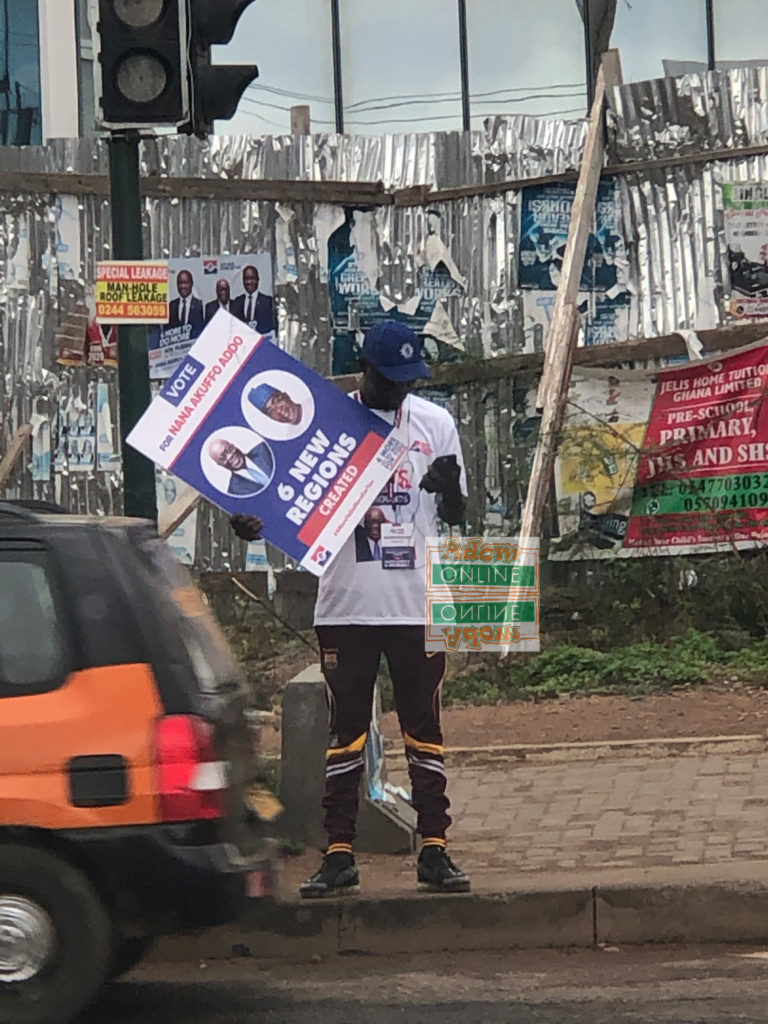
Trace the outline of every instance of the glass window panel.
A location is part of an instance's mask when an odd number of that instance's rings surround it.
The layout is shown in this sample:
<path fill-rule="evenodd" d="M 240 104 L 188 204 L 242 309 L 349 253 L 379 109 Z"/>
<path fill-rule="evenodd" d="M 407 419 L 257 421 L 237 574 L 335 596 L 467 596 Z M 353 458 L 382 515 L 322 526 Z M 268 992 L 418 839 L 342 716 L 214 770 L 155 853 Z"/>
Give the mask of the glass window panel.
<path fill-rule="evenodd" d="M 715 55 L 718 67 L 724 62 L 729 63 L 747 61 L 768 64 L 768 2 L 764 0 L 715 0 L 714 11 Z"/>
<path fill-rule="evenodd" d="M 458 7 L 456 0 L 389 0 L 383 5 L 380 0 L 342 0 L 340 6 L 345 130 L 352 133 L 372 134 L 461 129 L 461 118 Z"/>
<path fill-rule="evenodd" d="M 635 82 L 693 71 L 705 71 L 707 66 L 706 0 L 618 0 L 611 45 L 620 51 L 624 82 Z"/>
<path fill-rule="evenodd" d="M 54 681 L 65 669 L 65 652 L 52 595 L 44 568 L 31 562 L 3 559 L 0 563 L 0 684 L 13 687 L 34 687 Z"/>
<path fill-rule="evenodd" d="M 584 116 L 587 106 L 585 51 L 583 24 L 575 0 L 505 0 L 469 0 L 467 5 L 472 126 L 480 129 L 485 116 L 518 113 L 566 118 Z"/>
<path fill-rule="evenodd" d="M 2 85 L 0 92 L 0 142 L 13 145 L 40 145 L 42 141 L 42 112 L 41 105 L 39 28 L 37 4 L 24 0 L 0 0 L 0 81 Z"/>
<path fill-rule="evenodd" d="M 260 0 L 246 8 L 239 21 L 232 41 L 226 46 L 213 47 L 215 63 L 257 63 L 261 75 L 245 92 L 234 118 L 216 124 L 217 134 L 239 134 L 256 135 L 290 133 L 290 106 L 309 104 L 313 131 L 327 130 L 326 120 L 332 120 L 334 112 L 330 6 L 329 0 Z"/>

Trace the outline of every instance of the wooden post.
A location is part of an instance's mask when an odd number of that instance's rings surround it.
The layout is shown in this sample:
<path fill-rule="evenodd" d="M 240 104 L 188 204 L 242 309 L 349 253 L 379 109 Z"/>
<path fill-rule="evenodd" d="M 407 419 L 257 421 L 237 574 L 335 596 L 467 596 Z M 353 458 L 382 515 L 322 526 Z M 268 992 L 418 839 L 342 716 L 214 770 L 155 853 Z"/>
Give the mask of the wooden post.
<path fill-rule="evenodd" d="M 579 326 L 577 303 L 587 244 L 593 222 L 599 181 L 604 159 L 604 122 L 603 115 L 607 86 L 621 83 L 621 71 L 618 50 L 611 50 L 604 53 L 598 75 L 576 191 L 551 326 L 545 345 L 545 360 L 537 395 L 537 408 L 543 415 L 521 525 L 521 539 L 540 538 L 544 506 L 554 464 L 557 437 L 562 424 Z"/>
<path fill-rule="evenodd" d="M 32 430 L 32 425 L 26 424 L 19 428 L 10 444 L 8 449 L 4 456 L 0 462 L 0 491 L 2 491 L 16 464 L 23 453 L 27 439 L 31 436 Z"/>
<path fill-rule="evenodd" d="M 184 521 L 198 506 L 202 499 L 201 495 L 191 488 L 185 488 L 174 503 L 167 518 L 160 513 L 158 523 L 158 535 L 161 540 L 167 540 Z"/>
<path fill-rule="evenodd" d="M 310 118 L 310 107 L 305 105 L 299 105 L 290 107 L 291 135 L 307 135 L 311 134 Z"/>
<path fill-rule="evenodd" d="M 520 542 L 531 539 L 540 539 L 544 509 L 551 481 L 556 456 L 558 435 L 564 415 L 570 378 L 573 352 L 576 346 L 580 321 L 576 305 L 568 304 L 558 326 L 563 335 L 559 340 L 564 349 L 564 361 L 561 365 L 562 371 L 557 380 L 552 379 L 542 414 L 536 448 L 520 528 Z"/>

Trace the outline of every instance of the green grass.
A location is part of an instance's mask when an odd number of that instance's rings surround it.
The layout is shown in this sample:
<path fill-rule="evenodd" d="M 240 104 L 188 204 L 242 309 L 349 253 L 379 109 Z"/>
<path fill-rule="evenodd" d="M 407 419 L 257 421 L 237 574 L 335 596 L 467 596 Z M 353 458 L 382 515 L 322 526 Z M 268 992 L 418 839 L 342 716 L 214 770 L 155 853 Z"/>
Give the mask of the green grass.
<path fill-rule="evenodd" d="M 505 671 L 491 679 L 471 671 L 447 683 L 444 689 L 444 706 L 460 704 L 495 704 L 523 700 L 543 700 L 565 695 L 618 694 L 640 695 L 699 686 L 727 678 L 761 686 L 768 685 L 768 637 L 736 651 L 722 649 L 716 636 L 691 629 L 663 644 L 647 640 L 604 651 L 585 647 L 559 644 L 530 657 L 512 656 Z"/>

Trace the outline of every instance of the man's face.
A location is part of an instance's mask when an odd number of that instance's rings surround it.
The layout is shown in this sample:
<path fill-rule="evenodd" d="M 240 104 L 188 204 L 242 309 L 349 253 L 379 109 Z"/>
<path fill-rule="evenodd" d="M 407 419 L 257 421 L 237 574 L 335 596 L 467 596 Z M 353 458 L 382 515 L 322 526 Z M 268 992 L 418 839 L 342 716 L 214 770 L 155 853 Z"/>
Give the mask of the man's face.
<path fill-rule="evenodd" d="M 216 464 L 233 472 L 237 472 L 244 467 L 246 461 L 244 453 L 232 443 L 225 440 L 217 440 L 211 445 L 210 452 L 210 456 Z"/>
<path fill-rule="evenodd" d="M 253 293 L 258 289 L 259 283 L 259 274 L 255 267 L 249 266 L 244 269 L 243 274 L 243 283 L 245 290 L 249 295 Z"/>
<path fill-rule="evenodd" d="M 384 520 L 384 516 L 381 510 L 377 508 L 371 508 L 366 514 L 364 518 L 364 525 L 368 536 L 372 541 L 377 542 L 381 539 L 381 528 Z"/>
<path fill-rule="evenodd" d="M 174 503 L 177 495 L 176 488 L 174 481 L 166 478 L 163 483 L 164 494 L 166 503 L 170 505 Z"/>
<path fill-rule="evenodd" d="M 282 391 L 277 391 L 266 401 L 263 412 L 276 422 L 296 425 L 301 421 L 302 411 L 300 405 L 292 400 L 288 394 Z"/>
<path fill-rule="evenodd" d="M 363 377 L 360 389 L 361 397 L 365 405 L 372 409 L 384 411 L 394 411 L 398 409 L 404 400 L 409 390 L 410 382 L 392 382 L 370 364 L 365 363 Z"/>
<path fill-rule="evenodd" d="M 187 298 L 191 294 L 193 285 L 193 279 L 191 274 L 187 271 L 181 271 L 177 277 L 177 290 L 181 298 Z"/>
<path fill-rule="evenodd" d="M 228 303 L 230 300 L 230 287 L 228 281 L 222 279 L 217 282 L 216 289 L 216 293 L 219 303 L 224 304 Z"/>

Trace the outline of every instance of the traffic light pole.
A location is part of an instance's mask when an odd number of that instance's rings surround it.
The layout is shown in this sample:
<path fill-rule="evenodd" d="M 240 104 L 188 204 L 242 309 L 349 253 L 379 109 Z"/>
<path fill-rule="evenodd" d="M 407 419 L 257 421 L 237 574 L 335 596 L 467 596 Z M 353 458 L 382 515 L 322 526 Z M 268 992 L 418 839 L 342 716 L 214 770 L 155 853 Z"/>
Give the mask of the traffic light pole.
<path fill-rule="evenodd" d="M 120 428 L 124 489 L 124 515 L 157 521 L 157 510 L 154 467 L 152 462 L 128 445 L 125 440 L 150 403 L 147 345 L 147 329 L 144 325 L 122 324 L 118 327 L 118 355 Z M 139 135 L 134 134 L 112 134 L 109 139 L 110 197 L 112 229 L 112 258 L 119 260 L 141 260 L 143 256 L 142 221 L 139 161 Z"/>

